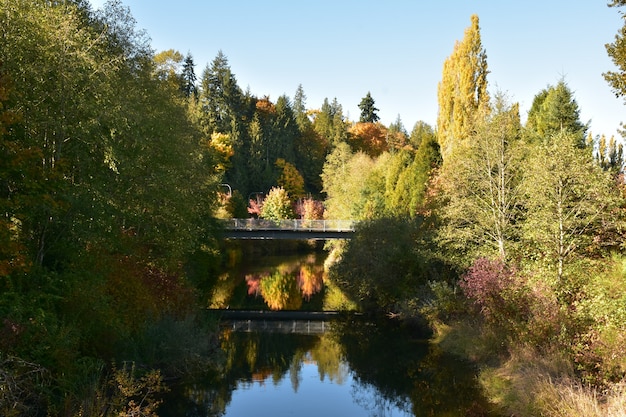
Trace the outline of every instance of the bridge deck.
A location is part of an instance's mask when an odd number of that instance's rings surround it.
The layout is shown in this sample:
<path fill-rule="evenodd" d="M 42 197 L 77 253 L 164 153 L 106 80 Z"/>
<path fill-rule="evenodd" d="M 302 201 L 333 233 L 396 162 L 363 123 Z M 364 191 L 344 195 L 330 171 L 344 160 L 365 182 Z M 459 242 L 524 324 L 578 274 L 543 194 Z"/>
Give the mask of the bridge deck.
<path fill-rule="evenodd" d="M 224 232 L 224 238 L 243 239 L 315 239 L 319 240 L 326 239 L 343 239 L 350 238 L 354 232 L 355 222 L 351 220 L 311 220 L 291 219 L 278 221 L 274 221 L 262 219 L 229 219 L 223 220 Z"/>

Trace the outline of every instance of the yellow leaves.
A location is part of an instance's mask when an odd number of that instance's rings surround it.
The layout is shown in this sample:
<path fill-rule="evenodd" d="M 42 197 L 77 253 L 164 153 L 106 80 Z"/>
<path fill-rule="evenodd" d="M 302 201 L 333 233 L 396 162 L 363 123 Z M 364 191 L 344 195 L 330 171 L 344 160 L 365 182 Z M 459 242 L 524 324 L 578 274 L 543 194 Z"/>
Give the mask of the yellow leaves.
<path fill-rule="evenodd" d="M 444 161 L 457 142 L 467 139 L 471 131 L 473 117 L 481 106 L 489 102 L 487 90 L 487 67 L 486 54 L 481 43 L 478 15 L 472 15 L 471 20 L 471 26 L 465 30 L 463 41 L 456 41 L 452 54 L 444 61 L 442 79 L 438 87 L 439 114 L 437 123 L 438 137 Z"/>
<path fill-rule="evenodd" d="M 211 137 L 209 145 L 218 155 L 216 168 L 218 172 L 224 172 L 230 165 L 230 158 L 234 155 L 234 151 L 233 144 L 231 138 L 229 134 L 219 133 L 216 132 L 211 135 Z"/>
<path fill-rule="evenodd" d="M 170 49 L 156 54 L 153 59 L 155 66 L 155 74 L 158 79 L 165 80 L 169 80 L 173 82 L 175 86 L 178 86 L 177 74 L 180 72 L 180 68 L 184 58 L 181 53 L 172 49 Z"/>
<path fill-rule="evenodd" d="M 282 170 L 278 183 L 279 186 L 285 189 L 289 196 L 293 198 L 299 198 L 304 196 L 304 180 L 302 176 L 295 166 L 281 158 L 278 158 L 275 164 L 278 168 Z"/>

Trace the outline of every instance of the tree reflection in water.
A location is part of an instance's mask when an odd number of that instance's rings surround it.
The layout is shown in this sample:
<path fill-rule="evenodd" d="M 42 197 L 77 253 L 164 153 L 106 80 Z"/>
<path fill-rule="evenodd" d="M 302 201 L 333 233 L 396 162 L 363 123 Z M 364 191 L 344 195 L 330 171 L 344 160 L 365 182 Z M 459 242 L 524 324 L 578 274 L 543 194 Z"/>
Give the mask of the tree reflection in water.
<path fill-rule="evenodd" d="M 357 404 L 365 416 L 387 416 L 395 409 L 395 415 L 434 416 L 496 416 L 489 412 L 478 388 L 474 370 L 468 365 L 430 345 L 417 331 L 387 321 L 374 324 L 360 321 L 350 320 L 344 323 L 334 323 L 333 330 L 320 336 L 288 334 L 224 332 L 222 339 L 223 357 L 219 374 L 174 387 L 165 402 L 160 415 L 225 416 L 232 400 L 234 391 L 246 387 L 250 390 L 258 390 L 267 385 L 289 384 L 293 393 L 299 393 L 303 383 L 301 372 L 304 366 L 316 364 L 319 381 L 340 387 L 350 383 L 351 402 Z M 276 404 L 276 410 L 263 410 L 266 415 L 280 415 L 282 404 Z M 306 409 L 307 404 L 303 404 L 302 416 L 307 416 Z M 306 379 L 307 387 L 311 387 L 311 381 Z M 173 406 L 176 412 L 169 411 Z"/>

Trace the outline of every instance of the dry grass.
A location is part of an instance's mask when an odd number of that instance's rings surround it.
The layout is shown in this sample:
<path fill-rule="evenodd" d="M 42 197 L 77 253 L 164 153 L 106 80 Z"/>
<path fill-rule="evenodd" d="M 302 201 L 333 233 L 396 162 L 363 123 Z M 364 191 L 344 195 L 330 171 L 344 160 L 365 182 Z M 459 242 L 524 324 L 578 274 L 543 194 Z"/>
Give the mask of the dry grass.
<path fill-rule="evenodd" d="M 570 364 L 558 356 L 538 356 L 529 350 L 525 352 L 518 352 L 501 367 L 486 369 L 481 373 L 481 383 L 492 403 L 501 407 L 507 414 L 519 417 L 582 417 L 626 417 L 626 381 L 609 387 L 605 392 L 601 393 L 581 384 L 575 380 Z"/>
<path fill-rule="evenodd" d="M 596 392 L 575 382 L 565 380 L 556 383 L 545 379 L 537 384 L 537 401 L 546 417 L 572 417 L 576 416 L 597 417 L 626 417 L 626 384 L 620 384 L 613 386 L 607 393 L 600 395 Z"/>

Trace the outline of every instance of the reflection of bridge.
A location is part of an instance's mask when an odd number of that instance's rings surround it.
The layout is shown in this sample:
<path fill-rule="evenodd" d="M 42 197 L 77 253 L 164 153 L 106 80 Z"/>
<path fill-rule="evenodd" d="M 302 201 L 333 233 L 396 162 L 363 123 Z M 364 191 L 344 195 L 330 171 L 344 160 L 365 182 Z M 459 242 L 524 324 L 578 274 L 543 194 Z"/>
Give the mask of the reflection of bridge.
<path fill-rule="evenodd" d="M 338 316 L 339 312 L 281 311 L 256 311 L 234 310 L 217 310 L 222 328 L 227 328 L 232 331 L 241 332 L 287 333 L 306 334 L 321 334 L 330 330 L 331 325 L 330 321 Z"/>
<path fill-rule="evenodd" d="M 223 235 L 225 238 L 236 239 L 311 239 L 315 240 L 336 239 L 347 239 L 351 238 L 354 232 L 355 221 L 349 220 L 311 220 L 291 219 L 276 221 L 261 219 L 228 219 L 223 221 L 224 230 Z"/>
<path fill-rule="evenodd" d="M 310 334 L 321 334 L 330 330 L 332 326 L 332 321 L 345 317 L 349 314 L 352 317 L 361 317 L 359 313 L 342 313 L 335 311 L 256 311 L 234 310 L 209 310 L 218 314 L 220 318 L 220 323 L 223 329 L 229 329 L 236 332 L 256 332 Z"/>
<path fill-rule="evenodd" d="M 274 333 L 314 334 L 323 334 L 331 329 L 331 323 L 324 321 L 315 321 L 295 320 L 285 321 L 233 320 L 229 322 L 222 323 L 222 328 L 227 328 L 235 332 L 251 332 Z"/>

